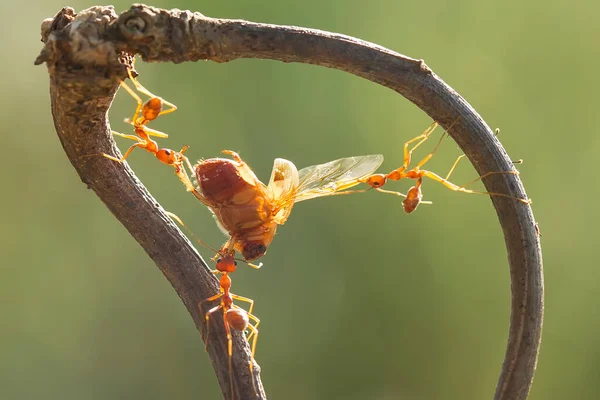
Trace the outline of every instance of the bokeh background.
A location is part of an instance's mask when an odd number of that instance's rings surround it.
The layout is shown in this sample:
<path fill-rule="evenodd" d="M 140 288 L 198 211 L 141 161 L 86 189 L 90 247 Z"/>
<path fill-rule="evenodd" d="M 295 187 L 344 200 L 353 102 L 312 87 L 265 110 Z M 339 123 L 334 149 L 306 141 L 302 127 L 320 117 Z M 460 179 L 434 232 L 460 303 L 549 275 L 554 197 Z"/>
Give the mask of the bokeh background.
<path fill-rule="evenodd" d="M 315 200 L 297 205 L 287 224 L 281 228 L 259 272 L 242 266 L 234 277 L 234 292 L 256 299 L 255 313 L 262 319 L 257 356 L 270 399 L 485 399 L 493 396 L 506 345 L 510 294 L 506 253 L 496 216 L 488 197 L 453 193 L 432 182 L 426 182 L 425 197 L 435 203 L 405 216 L 398 198 L 374 193 Z M 22 3 L 3 2 L 1 95 L 3 143 L 0 303 L 0 399 L 218 399 L 220 391 L 197 331 L 173 289 L 147 256 L 90 190 L 81 183 L 61 150 L 50 116 L 47 71 L 32 64 L 43 45 L 39 42 L 40 23 L 67 3 L 32 0 Z M 542 348 L 530 399 L 595 399 L 600 397 L 599 269 L 596 255 L 599 190 L 597 172 L 600 138 L 597 133 L 600 56 L 597 1 L 507 1 L 399 2 L 390 0 L 272 1 L 160 1 L 152 3 L 158 7 L 190 9 L 212 16 L 309 27 L 348 34 L 423 60 L 476 108 L 492 128 L 501 127 L 501 140 L 512 157 L 526 160 L 519 168 L 541 230 L 546 272 L 546 312 Z M 229 63 L 137 64 L 144 85 L 179 106 L 179 110 L 152 125 L 172 135 L 163 145 L 176 148 L 188 143 L 192 158 L 214 157 L 223 149 L 237 150 L 266 181 L 275 157 L 289 158 L 301 167 L 352 155 L 384 153 L 386 171 L 400 164 L 402 144 L 431 124 L 419 109 L 394 92 L 345 73 L 313 66 L 257 60 L 241 60 Z M 181 187 L 169 168 L 162 167 L 147 153 L 138 150 L 129 161 L 147 187 L 166 208 L 178 214 L 204 240 L 216 247 L 224 240 L 208 211 Z M 135 102 L 120 92 L 110 112 L 114 130 L 130 130 L 121 120 L 131 114 Z M 449 139 L 429 165 L 443 175 L 460 151 Z M 462 184 L 477 176 L 465 161 L 453 179 Z M 77 11 L 95 4 L 89 1 L 70 1 Z M 130 2 L 114 2 L 118 12 L 129 8 Z M 393 187 L 404 192 L 409 184 L 401 181 Z"/>

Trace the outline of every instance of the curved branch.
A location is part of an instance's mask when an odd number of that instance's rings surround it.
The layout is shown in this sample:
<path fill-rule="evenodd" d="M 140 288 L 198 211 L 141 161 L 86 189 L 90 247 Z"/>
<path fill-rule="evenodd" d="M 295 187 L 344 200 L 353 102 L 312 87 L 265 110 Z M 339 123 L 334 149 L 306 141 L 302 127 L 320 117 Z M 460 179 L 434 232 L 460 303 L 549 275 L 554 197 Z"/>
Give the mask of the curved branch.
<path fill-rule="evenodd" d="M 127 76 L 126 67 L 119 59 L 126 63 L 132 59 L 120 53 L 106 36 L 110 26 L 118 18 L 111 7 L 94 7 L 76 15 L 71 8 L 63 8 L 52 21 L 46 20 L 42 26 L 42 37 L 46 39 L 46 45 L 36 63 L 47 62 L 50 79 L 50 94 L 55 127 L 67 156 L 84 183 L 93 190 L 154 261 L 169 281 L 187 308 L 200 332 L 205 319 L 198 309 L 199 302 L 219 292 L 218 282 L 196 250 L 137 178 L 126 163 L 119 164 L 100 156 L 101 153 L 120 154 L 113 140 L 107 118 L 109 109 L 121 79 Z M 225 398 L 248 399 L 253 398 L 266 399 L 259 376 L 259 369 L 254 367 L 254 378 L 249 372 L 250 351 L 241 333 L 234 331 L 233 377 L 236 394 L 230 394 L 227 342 L 221 315 L 215 315 L 207 348 Z M 260 392 L 257 398 L 254 393 L 252 378 Z"/>
<path fill-rule="evenodd" d="M 387 87 L 403 95 L 446 128 L 456 121 L 449 132 L 473 164 L 480 176 L 490 171 L 514 171 L 510 158 L 485 122 L 467 102 L 428 68 L 423 61 L 409 58 L 382 47 L 347 36 L 303 28 L 262 24 L 238 20 L 215 19 L 187 11 L 158 9 L 142 5 L 135 5 L 115 20 L 112 13 L 108 21 L 96 21 L 96 25 L 102 26 L 101 44 L 110 48 L 99 64 L 106 70 L 122 71 L 111 58 L 122 52 L 130 54 L 139 53 L 145 61 L 180 62 L 202 60 L 225 62 L 240 58 L 263 58 L 291 62 L 309 63 L 342 70 Z M 159 254 L 164 247 L 189 245 L 150 199 L 147 204 L 141 202 L 146 197 L 129 169 L 100 160 L 72 161 L 82 156 L 83 145 L 71 145 L 83 120 L 94 121 L 95 125 L 83 124 L 90 140 L 101 137 L 101 147 L 85 147 L 86 151 L 105 152 L 112 144 L 106 126 L 106 112 L 116 88 L 116 80 L 93 75 L 100 75 L 97 62 L 100 57 L 76 57 L 80 49 L 60 48 L 58 39 L 67 28 L 56 20 L 43 26 L 43 34 L 48 40 L 38 62 L 47 61 L 50 72 L 55 123 L 67 154 L 85 182 L 90 185 L 156 262 L 179 293 L 195 321 L 200 327 L 195 304 L 204 294 L 216 288 L 205 275 L 205 270 L 192 267 L 200 263 L 199 258 L 188 259 L 184 267 L 173 267 L 172 253 Z M 543 274 L 540 244 L 531 207 L 511 199 L 491 197 L 503 230 L 509 259 L 512 295 L 509 337 L 506 355 L 495 396 L 498 400 L 526 398 L 534 375 L 541 336 L 543 313 Z M 525 199 L 525 192 L 518 175 L 496 174 L 483 180 L 487 190 Z M 88 99 L 91 95 L 103 111 L 94 113 L 91 107 L 83 109 L 79 103 L 55 104 L 62 86 L 79 91 L 68 95 Z M 155 219 L 146 221 L 144 236 L 134 230 L 140 223 L 131 209 L 139 209 L 146 219 L 151 212 Z M 85 67 L 86 73 L 68 69 L 72 61 Z M 89 87 L 96 80 L 105 80 L 105 87 Z M 71 59 L 56 59 L 55 53 L 63 56 L 65 51 Z M 100 164 L 106 170 L 98 176 Z M 170 246 L 155 247 L 168 241 Z M 222 365 L 213 358 L 214 366 Z"/>

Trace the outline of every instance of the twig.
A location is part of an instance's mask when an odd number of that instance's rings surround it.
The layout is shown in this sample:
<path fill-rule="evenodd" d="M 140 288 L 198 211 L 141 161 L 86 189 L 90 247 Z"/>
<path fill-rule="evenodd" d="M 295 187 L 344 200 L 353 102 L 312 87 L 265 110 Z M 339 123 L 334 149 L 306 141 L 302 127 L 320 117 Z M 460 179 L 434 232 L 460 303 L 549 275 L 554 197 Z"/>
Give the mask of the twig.
<path fill-rule="evenodd" d="M 57 131 L 68 156 L 83 180 L 92 188 L 155 261 L 183 300 L 199 328 L 202 322 L 196 307 L 198 301 L 216 292 L 217 286 L 194 249 L 150 196 L 128 168 L 99 158 L 81 156 L 115 151 L 107 126 L 106 113 L 117 87 L 117 77 L 124 77 L 124 67 L 117 60 L 119 55 L 139 53 L 145 61 L 178 62 L 202 60 L 225 62 L 240 58 L 262 58 L 307 63 L 343 70 L 390 88 L 406 97 L 447 129 L 455 121 L 450 133 L 481 175 L 491 171 L 510 171 L 514 169 L 510 159 L 488 126 L 468 103 L 429 69 L 423 61 L 409 58 L 382 47 L 347 36 L 303 28 L 262 24 L 238 20 L 213 19 L 187 11 L 158 9 L 142 5 L 135 5 L 117 18 L 111 7 L 94 7 L 75 16 L 71 9 L 63 9 L 51 23 L 47 21 L 41 26 L 46 45 L 36 63 L 47 62 L 51 79 L 52 108 Z M 511 199 L 492 197 L 504 233 L 510 267 L 512 299 L 508 347 L 495 395 L 496 400 L 526 399 L 535 370 L 541 335 L 543 312 L 543 275 L 541 250 L 531 207 Z M 487 190 L 525 199 L 525 193 L 518 175 L 496 174 L 483 180 Z M 211 336 L 210 352 L 224 395 L 228 398 L 228 378 L 225 345 L 222 333 Z M 236 353 L 234 358 L 236 386 L 240 398 L 249 398 L 251 387 L 247 365 L 248 350 L 244 347 L 245 354 Z M 234 349 L 241 349 L 243 341 L 237 334 Z M 86 24 L 69 25 L 74 17 Z"/>

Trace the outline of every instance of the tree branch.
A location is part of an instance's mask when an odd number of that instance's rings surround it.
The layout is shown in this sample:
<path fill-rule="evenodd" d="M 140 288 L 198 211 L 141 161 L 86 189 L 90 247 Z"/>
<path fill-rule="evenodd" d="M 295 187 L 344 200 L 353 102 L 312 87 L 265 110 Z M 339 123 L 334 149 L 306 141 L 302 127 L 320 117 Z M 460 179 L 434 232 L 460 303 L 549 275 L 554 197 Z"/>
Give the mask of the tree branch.
<path fill-rule="evenodd" d="M 88 155 L 117 152 L 108 127 L 107 112 L 118 85 L 117 79 L 125 77 L 122 55 L 139 53 L 145 61 L 179 62 L 202 60 L 225 62 L 240 58 L 260 58 L 307 63 L 343 70 L 387 87 L 403 95 L 447 129 L 455 122 L 449 132 L 473 164 L 480 176 L 490 171 L 514 171 L 510 158 L 488 126 L 468 103 L 429 69 L 423 61 L 409 58 L 382 47 L 347 36 L 303 28 L 262 24 L 238 20 L 215 19 L 187 11 L 159 9 L 135 4 L 131 9 L 117 17 L 111 7 L 94 7 L 75 15 L 72 9 L 65 8 L 51 21 L 42 24 L 42 37 L 47 44 L 35 63 L 46 62 L 50 73 L 52 109 L 57 131 L 67 155 L 82 179 L 95 192 L 142 246 L 170 281 L 199 327 L 203 324 L 197 308 L 197 302 L 217 292 L 218 286 L 196 251 L 126 166 Z M 543 312 L 543 270 L 540 244 L 531 207 L 511 199 L 491 197 L 505 237 L 510 268 L 512 298 L 508 347 L 495 395 L 496 400 L 527 398 L 535 370 L 541 335 Z M 234 374 L 238 398 L 252 398 L 253 393 L 247 364 L 249 353 L 240 334 L 235 336 Z M 229 398 L 226 344 L 222 331 L 210 337 L 209 352 L 225 397 Z M 496 174 L 483 180 L 487 190 L 525 199 L 525 192 L 518 175 Z"/>
<path fill-rule="evenodd" d="M 108 111 L 119 85 L 118 79 L 126 78 L 126 64 L 132 60 L 115 47 L 108 33 L 117 17 L 112 7 L 94 7 L 76 15 L 71 8 L 62 9 L 52 21 L 45 21 L 42 26 L 42 35 L 47 44 L 35 63 L 46 62 L 50 76 L 50 93 L 55 127 L 67 156 L 83 181 L 93 190 L 144 249 L 164 274 L 184 303 L 199 330 L 205 322 L 198 309 L 199 302 L 219 292 L 218 282 L 193 246 L 165 213 L 163 209 L 140 182 L 126 163 L 120 164 L 100 156 L 101 153 L 118 154 L 108 123 Z M 216 313 L 212 322 L 208 346 L 208 351 L 225 398 L 250 399 L 255 397 L 249 369 L 250 352 L 241 334 L 234 330 L 233 372 L 235 396 L 230 393 L 227 344 L 222 317 Z M 261 399 L 266 399 L 259 376 L 259 369 L 255 368 L 254 378 Z"/>

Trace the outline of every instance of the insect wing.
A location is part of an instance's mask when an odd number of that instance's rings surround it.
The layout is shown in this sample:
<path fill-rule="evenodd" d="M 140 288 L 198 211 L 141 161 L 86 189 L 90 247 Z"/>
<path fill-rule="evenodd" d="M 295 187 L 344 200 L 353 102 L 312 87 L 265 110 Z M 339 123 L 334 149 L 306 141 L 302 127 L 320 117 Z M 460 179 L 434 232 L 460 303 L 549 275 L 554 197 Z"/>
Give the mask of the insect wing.
<path fill-rule="evenodd" d="M 297 169 L 292 162 L 278 157 L 274 162 L 272 173 L 267 188 L 267 194 L 275 205 L 273 217 L 276 223 L 283 224 L 288 218 L 295 201 L 288 201 L 294 198 L 299 186 L 299 174 Z"/>
<path fill-rule="evenodd" d="M 358 156 L 339 159 L 323 164 L 311 166 L 304 168 L 299 171 L 299 185 L 295 199 L 295 202 L 302 201 L 318 197 L 327 196 L 352 187 L 360 183 L 366 178 L 374 173 L 383 162 L 383 155 L 378 154 L 376 155 Z"/>

